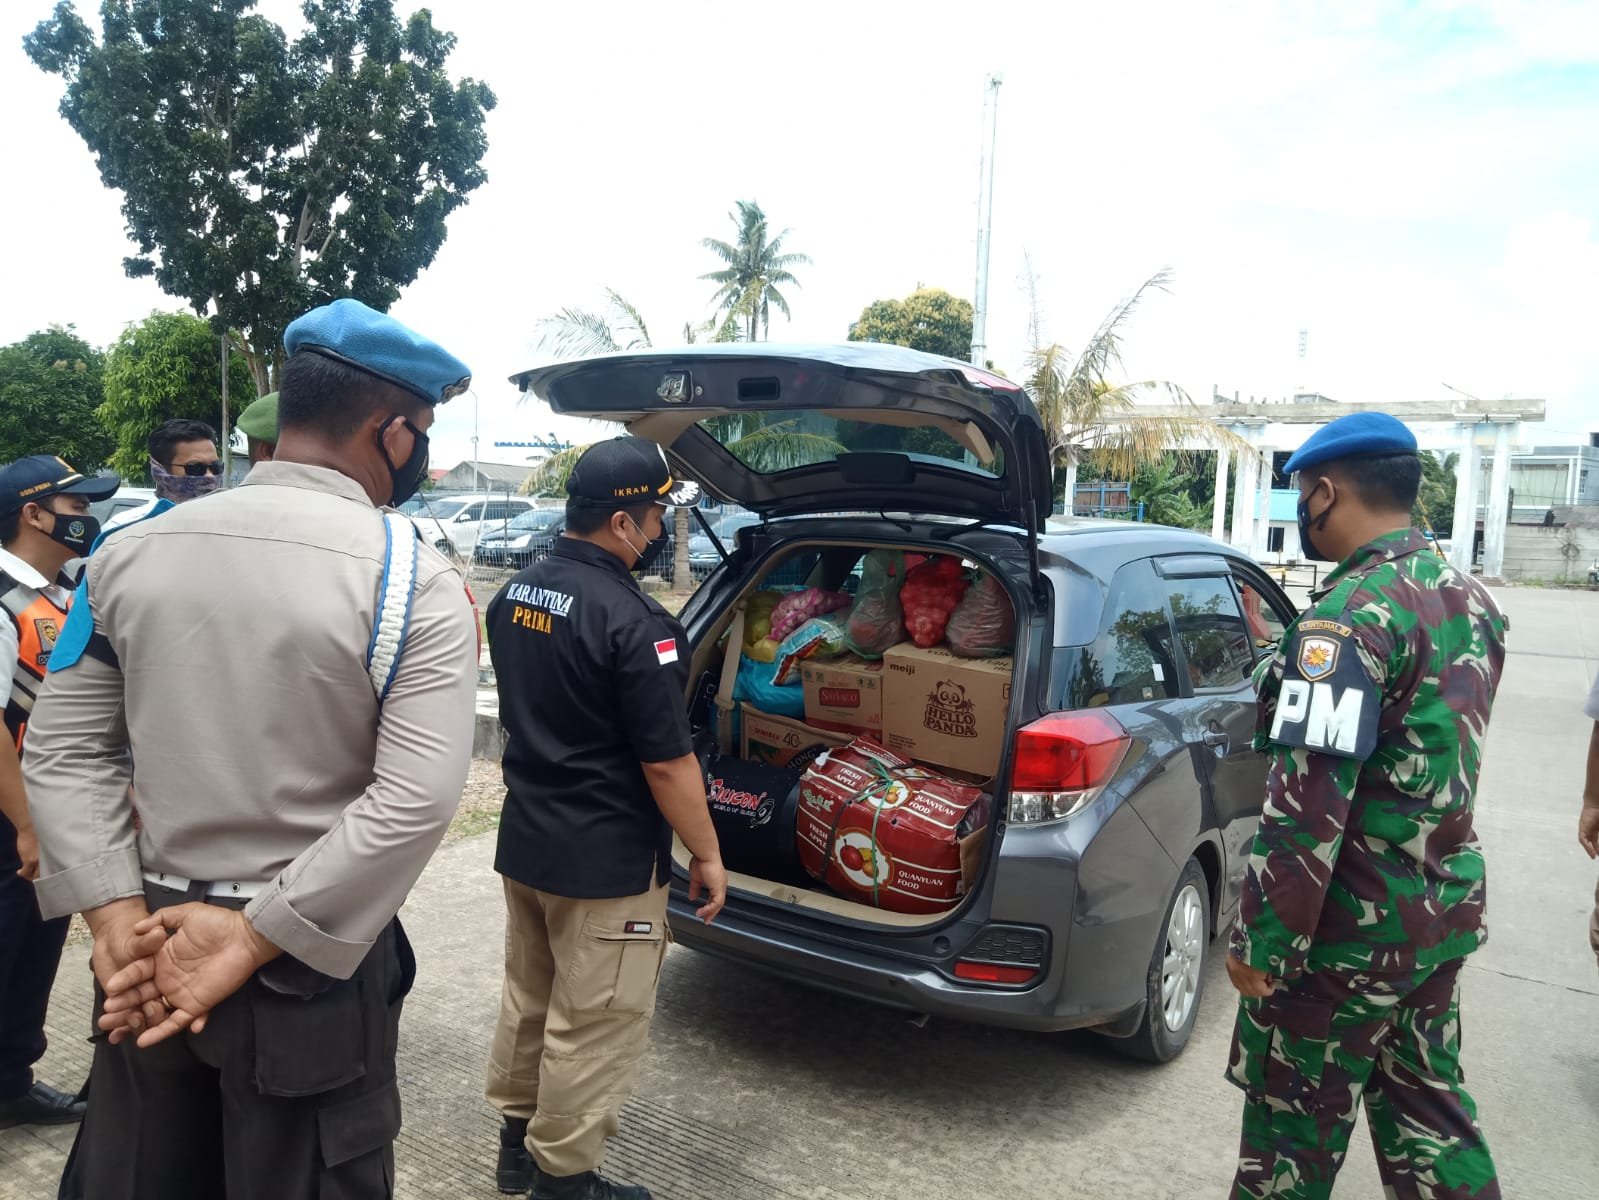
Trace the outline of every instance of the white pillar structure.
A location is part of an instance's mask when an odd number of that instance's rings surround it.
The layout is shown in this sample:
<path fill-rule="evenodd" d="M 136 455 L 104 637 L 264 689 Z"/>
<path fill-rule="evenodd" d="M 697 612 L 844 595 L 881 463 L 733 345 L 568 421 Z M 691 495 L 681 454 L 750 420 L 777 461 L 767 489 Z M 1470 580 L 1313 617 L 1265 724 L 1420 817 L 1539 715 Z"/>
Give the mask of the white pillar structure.
<path fill-rule="evenodd" d="M 1074 448 L 1071 452 L 1067 465 L 1063 516 L 1068 519 L 1074 515 L 1078 473 L 1078 451 Z"/>
<path fill-rule="evenodd" d="M 1219 541 L 1224 538 L 1226 531 L 1226 521 L 1227 495 L 1231 450 L 1220 446 L 1217 451 L 1211 532 L 1212 538 Z"/>
<path fill-rule="evenodd" d="M 1484 524 L 1483 575 L 1488 578 L 1499 578 L 1503 571 L 1506 532 L 1509 518 L 1510 468 L 1510 422 L 1496 421 L 1493 469 Z"/>
<path fill-rule="evenodd" d="M 1273 482 L 1271 464 L 1271 449 L 1262 446 L 1261 452 L 1263 459 L 1257 467 L 1259 478 L 1256 519 L 1251 554 L 1256 561 L 1264 561 L 1269 545 L 1271 498 Z"/>
<path fill-rule="evenodd" d="M 1476 443 L 1478 427 L 1476 423 L 1462 423 L 1453 524 L 1449 560 L 1456 570 L 1467 574 L 1471 573 L 1477 520 L 1477 507 L 1481 476 L 1479 455 Z"/>
<path fill-rule="evenodd" d="M 1253 454 L 1240 452 L 1236 473 L 1233 509 L 1232 533 L 1230 544 L 1234 547 L 1248 553 L 1252 544 L 1258 461 Z"/>

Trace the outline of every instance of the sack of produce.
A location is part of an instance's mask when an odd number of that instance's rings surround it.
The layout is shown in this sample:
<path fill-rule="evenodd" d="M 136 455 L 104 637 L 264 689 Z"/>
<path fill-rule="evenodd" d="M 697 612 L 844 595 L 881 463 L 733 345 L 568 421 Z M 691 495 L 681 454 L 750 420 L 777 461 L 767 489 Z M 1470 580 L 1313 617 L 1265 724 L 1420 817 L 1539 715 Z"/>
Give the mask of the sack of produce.
<path fill-rule="evenodd" d="M 849 649 L 862 658 L 877 659 L 904 639 L 904 624 L 899 594 L 906 577 L 906 557 L 901 551 L 875 550 L 868 553 L 863 563 L 861 578 L 847 622 L 846 633 Z"/>
<path fill-rule="evenodd" d="M 915 645 L 925 648 L 935 646 L 944 640 L 947 624 L 970 585 L 967 575 L 959 559 L 939 554 L 907 572 L 900 596 L 906 630 Z"/>
<path fill-rule="evenodd" d="M 743 642 L 745 647 L 750 647 L 771 636 L 773 615 L 778 605 L 783 601 L 785 594 L 774 590 L 762 590 L 754 593 L 745 601 L 745 621 L 743 629 Z"/>
<path fill-rule="evenodd" d="M 949 618 L 945 633 L 951 652 L 966 658 L 1000 657 L 1012 653 L 1015 635 L 1014 609 L 1006 590 L 997 577 L 987 572 L 979 572 L 977 580 L 966 592 Z"/>
<path fill-rule="evenodd" d="M 845 629 L 847 618 L 841 613 L 834 613 L 806 621 L 785 638 L 779 646 L 775 659 L 774 683 L 784 686 L 801 683 L 800 664 L 808 659 L 832 660 L 841 657 L 848 651 Z"/>
<path fill-rule="evenodd" d="M 983 797 L 982 790 L 927 770 L 897 756 L 870 739 L 860 737 L 847 746 L 828 751 L 813 762 L 800 781 L 795 841 L 801 863 L 810 876 L 849 898 L 887 910 L 904 913 L 940 913 L 958 903 L 965 889 L 958 833 L 967 814 Z"/>
<path fill-rule="evenodd" d="M 780 642 L 810 619 L 850 607 L 853 598 L 847 593 L 814 587 L 809 587 L 783 597 L 772 612 L 770 636 Z"/>

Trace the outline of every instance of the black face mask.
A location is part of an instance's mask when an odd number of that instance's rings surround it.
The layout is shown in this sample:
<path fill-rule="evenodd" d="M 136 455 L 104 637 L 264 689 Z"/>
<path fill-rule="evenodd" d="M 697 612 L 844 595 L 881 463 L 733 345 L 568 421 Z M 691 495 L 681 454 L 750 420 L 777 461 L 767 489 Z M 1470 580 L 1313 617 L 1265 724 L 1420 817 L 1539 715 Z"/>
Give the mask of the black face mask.
<path fill-rule="evenodd" d="M 53 525 L 47 536 L 73 552 L 75 556 L 81 557 L 88 554 L 101 530 L 100 522 L 92 516 L 85 514 L 60 513 L 53 510 L 44 510 L 51 512 L 54 519 Z"/>
<path fill-rule="evenodd" d="M 648 571 L 657 561 L 670 543 L 670 538 L 663 532 L 662 536 L 652 540 L 647 539 L 643 550 L 636 561 L 630 569 L 636 572 Z M 641 536 L 645 536 L 642 529 L 629 516 L 629 521 Z M 629 540 L 628 545 L 631 550 L 632 545 Z"/>
<path fill-rule="evenodd" d="M 1304 497 L 1297 504 L 1297 519 L 1300 542 L 1303 553 L 1311 559 L 1330 562 L 1336 561 L 1332 556 L 1325 553 L 1316 546 L 1312 530 L 1322 531 L 1335 501 L 1329 503 L 1321 513 L 1312 520 L 1309 509 L 1309 497 Z"/>
<path fill-rule="evenodd" d="M 427 473 L 429 457 L 429 437 L 407 418 L 395 415 L 383 423 L 376 432 L 378 447 L 389 467 L 392 491 L 388 502 L 390 506 L 397 506 L 409 499 L 416 493 Z M 396 467 L 389 458 L 382 441 L 384 432 L 398 419 L 414 436 L 413 450 L 403 464 Z"/>

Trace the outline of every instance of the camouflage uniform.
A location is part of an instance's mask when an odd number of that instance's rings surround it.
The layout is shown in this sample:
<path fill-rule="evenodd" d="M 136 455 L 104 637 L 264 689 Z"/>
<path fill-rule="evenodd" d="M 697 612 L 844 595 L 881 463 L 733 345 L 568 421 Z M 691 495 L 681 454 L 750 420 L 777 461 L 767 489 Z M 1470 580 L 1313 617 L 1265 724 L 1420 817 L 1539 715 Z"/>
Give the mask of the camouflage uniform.
<path fill-rule="evenodd" d="M 1482 586 L 1440 560 L 1419 532 L 1407 529 L 1372 541 L 1343 562 L 1256 675 L 1261 701 L 1255 747 L 1271 755 L 1266 804 L 1247 872 L 1232 952 L 1280 982 L 1272 997 L 1241 1002 L 1227 1076 L 1247 1092 L 1235 1197 L 1328 1197 L 1363 1097 L 1388 1198 L 1499 1197 L 1496 1175 L 1459 1067 L 1459 974 L 1463 959 L 1486 939 L 1484 863 L 1472 824 L 1473 798 L 1491 706 L 1502 670 L 1506 621 Z"/>

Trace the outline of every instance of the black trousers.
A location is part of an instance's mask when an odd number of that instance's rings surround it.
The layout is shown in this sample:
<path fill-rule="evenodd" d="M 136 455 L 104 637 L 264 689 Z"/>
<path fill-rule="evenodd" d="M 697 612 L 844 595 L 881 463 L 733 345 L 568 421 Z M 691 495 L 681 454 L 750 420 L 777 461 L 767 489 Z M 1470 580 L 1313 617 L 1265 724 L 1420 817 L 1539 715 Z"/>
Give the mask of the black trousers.
<path fill-rule="evenodd" d="M 394 1059 L 401 1007 L 414 976 L 414 957 L 397 919 L 385 929 L 350 980 L 331 980 L 286 957 L 272 963 L 213 1011 L 202 1033 L 178 1035 L 145 1050 L 128 1040 L 114 1047 L 96 1029 L 87 1114 L 68 1161 L 59 1194 L 63 1200 L 386 1200 L 394 1194 L 393 1142 L 402 1123 Z M 169 893 L 151 908 L 185 899 Z M 97 986 L 96 1018 L 104 1001 Z"/>
<path fill-rule="evenodd" d="M 0 1102 L 16 1099 L 26 1093 L 33 1084 L 32 1067 L 46 1052 L 44 1022 L 70 919 L 42 920 L 32 884 L 15 874 L 20 865 L 15 852 L 15 832 L 9 821 L 0 816 L 0 915 Z M 69 1091 L 76 1084 L 65 1083 Z"/>

